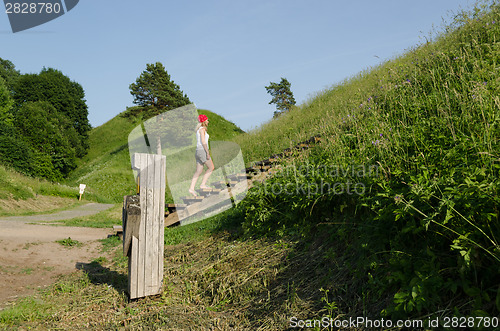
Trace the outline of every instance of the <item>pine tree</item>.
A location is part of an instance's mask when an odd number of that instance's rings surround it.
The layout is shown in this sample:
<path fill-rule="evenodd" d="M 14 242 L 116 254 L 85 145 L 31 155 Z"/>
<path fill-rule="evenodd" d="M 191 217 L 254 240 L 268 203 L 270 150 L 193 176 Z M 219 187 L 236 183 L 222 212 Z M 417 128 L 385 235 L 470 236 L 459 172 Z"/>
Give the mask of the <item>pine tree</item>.
<path fill-rule="evenodd" d="M 158 112 L 174 109 L 191 103 L 188 97 L 181 91 L 179 86 L 172 81 L 170 76 L 167 72 L 162 63 L 157 62 L 154 64 L 147 64 L 146 69 L 137 79 L 135 83 L 129 84 L 130 92 L 134 97 L 134 103 L 140 106 L 153 108 Z"/>
<path fill-rule="evenodd" d="M 275 111 L 274 116 L 275 118 L 279 115 L 284 112 L 289 111 L 296 102 L 293 96 L 291 89 L 290 90 L 291 85 L 286 78 L 281 78 L 280 83 L 270 82 L 270 85 L 265 87 L 267 91 L 274 98 L 268 104 L 276 104 L 277 111 Z"/>

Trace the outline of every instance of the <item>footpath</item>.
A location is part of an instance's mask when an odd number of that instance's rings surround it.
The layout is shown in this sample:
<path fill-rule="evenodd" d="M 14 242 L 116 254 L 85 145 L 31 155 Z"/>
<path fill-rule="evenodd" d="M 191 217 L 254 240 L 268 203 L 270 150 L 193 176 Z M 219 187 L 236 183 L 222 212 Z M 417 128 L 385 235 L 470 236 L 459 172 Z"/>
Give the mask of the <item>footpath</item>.
<path fill-rule="evenodd" d="M 33 294 L 39 289 L 50 285 L 56 281 L 58 276 L 71 273 L 77 270 L 77 266 L 83 263 L 89 263 L 94 259 L 100 256 L 98 240 L 107 238 L 113 232 L 108 229 L 59 226 L 51 226 L 50 222 L 92 215 L 108 209 L 115 205 L 108 204 L 89 203 L 72 209 L 49 214 L 22 216 L 0 217 L 0 309 L 4 308 L 15 299 L 19 297 Z M 70 247 L 66 247 L 56 242 L 68 238 L 78 241 L 81 245 Z"/>

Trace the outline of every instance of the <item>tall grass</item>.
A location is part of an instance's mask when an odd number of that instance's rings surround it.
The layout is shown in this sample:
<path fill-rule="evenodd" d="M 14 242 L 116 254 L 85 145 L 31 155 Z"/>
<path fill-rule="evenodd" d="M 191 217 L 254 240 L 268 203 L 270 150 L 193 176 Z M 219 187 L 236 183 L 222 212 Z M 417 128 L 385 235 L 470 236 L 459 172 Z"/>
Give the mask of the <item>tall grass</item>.
<path fill-rule="evenodd" d="M 344 242 L 348 251 L 355 251 L 357 258 L 351 273 L 364 279 L 363 293 L 368 301 L 377 302 L 385 295 L 393 294 L 393 301 L 380 313 L 394 317 L 414 316 L 431 313 L 451 305 L 450 314 L 497 314 L 500 309 L 500 292 L 496 281 L 500 264 L 499 188 L 500 88 L 500 14 L 498 2 L 490 2 L 491 6 L 478 6 L 472 11 L 457 15 L 444 34 L 409 51 L 405 55 L 365 72 L 320 94 L 309 102 L 244 137 L 235 138 L 251 157 L 259 158 L 276 152 L 292 139 L 299 140 L 319 132 L 324 138 L 323 143 L 303 157 L 284 165 L 284 170 L 266 183 L 250 191 L 245 201 L 246 217 L 243 226 L 249 234 L 310 236 L 328 223 L 336 241 Z M 372 174 L 364 171 L 374 165 L 379 170 Z M 349 184 L 357 184 L 357 192 L 348 191 Z M 256 138 L 267 142 L 256 147 Z"/>

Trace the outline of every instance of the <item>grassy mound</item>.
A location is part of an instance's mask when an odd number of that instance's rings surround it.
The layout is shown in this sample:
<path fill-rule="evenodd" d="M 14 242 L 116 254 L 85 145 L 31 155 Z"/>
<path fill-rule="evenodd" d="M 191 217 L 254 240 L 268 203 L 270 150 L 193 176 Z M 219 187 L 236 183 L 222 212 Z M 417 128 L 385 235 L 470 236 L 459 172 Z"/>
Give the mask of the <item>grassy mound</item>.
<path fill-rule="evenodd" d="M 135 193 L 135 186 L 133 174 L 130 167 L 130 159 L 128 145 L 128 136 L 135 127 L 141 124 L 145 115 L 138 107 L 133 107 L 104 124 L 92 130 L 89 137 L 90 148 L 87 156 L 81 160 L 77 168 L 71 175 L 67 182 L 74 186 L 84 182 L 90 191 L 96 192 L 114 202 L 123 202 L 123 196 Z M 197 111 L 206 115 L 210 118 L 210 139 L 217 140 L 228 140 L 244 131 L 222 117 L 210 111 L 201 109 Z"/>

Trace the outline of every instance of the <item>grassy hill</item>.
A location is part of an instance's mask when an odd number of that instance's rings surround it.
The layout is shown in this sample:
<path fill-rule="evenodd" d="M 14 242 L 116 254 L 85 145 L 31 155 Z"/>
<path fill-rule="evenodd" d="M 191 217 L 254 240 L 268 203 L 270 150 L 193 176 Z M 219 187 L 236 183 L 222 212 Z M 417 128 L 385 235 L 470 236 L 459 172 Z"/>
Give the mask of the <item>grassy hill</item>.
<path fill-rule="evenodd" d="M 236 137 L 246 154 L 256 158 L 267 155 L 313 134 L 321 134 L 324 140 L 321 146 L 287 164 L 284 171 L 249 193 L 242 206 L 245 217 L 241 228 L 248 234 L 283 237 L 306 237 L 311 239 L 328 233 L 331 242 L 326 248 L 324 264 L 331 263 L 351 277 L 344 285 L 353 290 L 342 289 L 328 281 L 318 282 L 316 286 L 331 290 L 328 300 L 335 300 L 340 312 L 356 311 L 395 319 L 422 316 L 441 310 L 457 316 L 498 314 L 500 307 L 500 290 L 498 286 L 498 272 L 500 265 L 499 187 L 500 151 L 500 15 L 498 3 L 484 11 L 480 9 L 460 15 L 436 40 L 416 47 L 400 57 L 364 72 L 319 94 L 304 105 L 244 136 Z M 346 296 L 363 298 L 359 306 L 352 301 L 346 304 L 336 301 Z M 251 144 L 257 140 L 266 143 Z"/>
<path fill-rule="evenodd" d="M 133 194 L 135 190 L 134 178 L 130 166 L 130 159 L 128 145 L 128 136 L 133 129 L 141 123 L 142 119 L 141 114 L 132 114 L 138 108 L 133 108 L 122 113 L 106 123 L 92 130 L 89 137 L 90 147 L 88 155 L 82 159 L 77 168 L 71 175 L 67 182 L 71 185 L 77 185 L 84 182 L 90 192 L 95 192 L 113 202 L 122 202 L 124 195 Z M 210 136 L 212 140 L 228 140 L 236 135 L 240 135 L 243 131 L 233 124 L 220 116 L 210 111 L 201 109 L 197 112 L 205 114 L 209 117 L 211 125 Z"/>
<path fill-rule="evenodd" d="M 453 317 L 477 327 L 480 321 L 488 321 L 490 328 L 500 312 L 500 290 L 499 286 L 500 254 L 499 189 L 500 183 L 500 9 L 497 1 L 492 7 L 482 7 L 457 15 L 436 40 L 415 47 L 402 56 L 365 71 L 320 93 L 304 104 L 251 132 L 230 138 L 240 145 L 247 161 L 263 159 L 313 135 L 322 134 L 322 143 L 281 164 L 282 171 L 251 189 L 238 207 L 204 221 L 165 231 L 165 281 L 163 295 L 134 302 L 126 301 L 122 275 L 127 274 L 125 261 L 118 250 L 116 261 L 107 263 L 95 262 L 91 271 L 62 280 L 39 301 L 27 299 L 15 309 L 0 313 L 0 324 L 40 327 L 151 328 L 195 329 L 200 328 L 287 329 L 293 319 L 340 321 L 363 316 L 375 320 L 419 320 L 425 323 L 440 317 L 441 325 Z M 126 169 L 118 171 L 118 158 L 125 159 L 123 143 L 117 137 L 115 142 L 83 161 L 73 181 L 86 180 L 102 192 L 107 189 L 101 178 L 113 178 L 119 189 L 105 194 L 115 200 L 125 189 Z M 92 139 L 114 139 L 112 126 L 107 123 L 109 134 L 101 133 Z M 131 128 L 136 124 L 116 117 L 117 124 Z M 74 299 L 84 297 L 84 303 Z"/>

